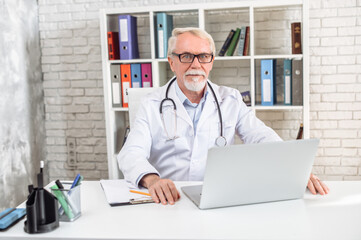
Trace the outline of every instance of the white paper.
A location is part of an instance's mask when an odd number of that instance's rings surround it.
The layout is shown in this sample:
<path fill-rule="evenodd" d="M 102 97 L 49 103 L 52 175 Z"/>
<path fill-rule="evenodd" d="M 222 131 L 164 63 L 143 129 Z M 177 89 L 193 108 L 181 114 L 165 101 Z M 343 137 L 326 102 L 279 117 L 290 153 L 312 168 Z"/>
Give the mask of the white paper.
<path fill-rule="evenodd" d="M 113 102 L 113 104 L 120 104 L 120 83 L 113 83 L 112 86 Z"/>
<path fill-rule="evenodd" d="M 130 199 L 138 199 L 146 197 L 145 195 L 130 192 L 130 189 L 132 189 L 143 192 L 148 193 L 148 190 L 144 188 L 141 189 L 137 188 L 133 188 L 131 184 L 126 182 L 125 180 L 119 180 L 121 179 L 117 180 L 100 180 L 100 183 L 102 187 L 105 194 L 107 200 L 109 204 L 120 203 L 128 203 Z"/>
<path fill-rule="evenodd" d="M 119 23 L 120 25 L 120 41 L 124 42 L 128 42 L 128 38 L 127 19 L 120 19 Z"/>
<path fill-rule="evenodd" d="M 263 94 L 263 101 L 266 102 L 271 102 L 271 79 L 264 79 L 263 82 L 263 90 L 262 88 Z"/>

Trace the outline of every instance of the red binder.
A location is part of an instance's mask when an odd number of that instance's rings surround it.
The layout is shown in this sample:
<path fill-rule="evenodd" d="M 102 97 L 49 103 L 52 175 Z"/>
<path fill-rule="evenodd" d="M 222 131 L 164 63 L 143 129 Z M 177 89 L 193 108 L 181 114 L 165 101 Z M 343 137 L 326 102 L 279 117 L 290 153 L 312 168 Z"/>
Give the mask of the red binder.
<path fill-rule="evenodd" d="M 142 86 L 145 87 L 152 87 L 152 68 L 151 63 L 143 63 L 145 64 L 141 64 L 142 82 Z"/>
<path fill-rule="evenodd" d="M 123 107 L 126 108 L 128 107 L 128 89 L 131 88 L 131 69 L 130 64 L 122 64 L 121 67 L 121 75 L 122 93 Z"/>
<path fill-rule="evenodd" d="M 107 34 L 108 42 L 108 46 L 109 60 L 116 60 L 120 59 L 119 44 L 119 36 L 118 32 L 108 32 Z"/>

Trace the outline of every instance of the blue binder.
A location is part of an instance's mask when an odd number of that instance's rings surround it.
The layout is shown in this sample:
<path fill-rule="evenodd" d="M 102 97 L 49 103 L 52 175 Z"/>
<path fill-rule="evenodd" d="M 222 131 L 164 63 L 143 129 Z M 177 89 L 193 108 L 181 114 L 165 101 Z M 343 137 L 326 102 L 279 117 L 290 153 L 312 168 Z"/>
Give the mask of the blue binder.
<path fill-rule="evenodd" d="M 118 15 L 119 29 L 119 38 L 120 58 L 121 60 L 128 59 L 134 59 L 139 58 L 138 40 L 137 31 L 137 18 L 133 16 L 129 15 L 120 15 L 119 17 Z"/>
<path fill-rule="evenodd" d="M 156 57 L 159 58 L 167 58 L 168 44 L 168 40 L 171 36 L 172 31 L 173 27 L 173 17 L 172 15 L 168 15 L 165 13 L 156 13 L 156 32 L 155 37 L 156 35 L 156 42 L 155 40 L 156 46 Z"/>
<path fill-rule="evenodd" d="M 283 77 L 284 81 L 284 104 L 287 105 L 292 105 L 292 60 L 288 59 L 285 59 L 284 62 L 284 73 Z"/>
<path fill-rule="evenodd" d="M 131 64 L 131 87 L 134 88 L 140 88 L 142 87 L 141 74 L 141 65 L 139 64 Z"/>
<path fill-rule="evenodd" d="M 271 106 L 275 104 L 276 104 L 276 97 L 277 99 L 276 90 L 276 59 L 268 59 L 266 60 L 261 60 L 261 104 L 265 106 Z"/>

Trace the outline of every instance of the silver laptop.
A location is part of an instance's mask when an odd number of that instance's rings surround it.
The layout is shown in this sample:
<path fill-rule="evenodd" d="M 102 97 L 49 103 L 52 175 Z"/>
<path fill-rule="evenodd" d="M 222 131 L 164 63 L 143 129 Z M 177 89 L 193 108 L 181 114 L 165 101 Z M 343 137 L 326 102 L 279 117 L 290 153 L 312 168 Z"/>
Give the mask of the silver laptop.
<path fill-rule="evenodd" d="M 189 186 L 181 187 L 182 191 L 201 209 L 213 208 L 258 203 L 303 198 L 312 168 L 319 141 L 318 139 L 310 139 L 308 140 L 300 140 L 254 144 L 234 145 L 221 148 L 213 148 L 208 151 L 208 156 L 203 185 Z"/>

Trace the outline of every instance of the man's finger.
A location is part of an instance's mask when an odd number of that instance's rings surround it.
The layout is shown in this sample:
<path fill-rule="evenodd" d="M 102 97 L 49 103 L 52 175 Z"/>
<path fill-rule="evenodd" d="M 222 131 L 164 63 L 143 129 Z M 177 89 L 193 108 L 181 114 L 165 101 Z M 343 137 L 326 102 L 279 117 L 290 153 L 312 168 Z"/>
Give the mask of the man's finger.
<path fill-rule="evenodd" d="M 165 205 L 167 204 L 167 202 L 165 197 L 161 186 L 159 185 L 158 185 L 155 190 L 157 195 L 158 195 L 159 198 L 162 204 Z"/>
<path fill-rule="evenodd" d="M 162 189 L 167 201 L 172 205 L 174 204 L 174 200 L 170 189 L 169 188 L 167 183 L 166 182 L 163 186 L 162 184 Z"/>
<path fill-rule="evenodd" d="M 326 194 L 325 193 L 322 187 L 319 182 L 318 178 L 311 178 L 313 184 L 317 191 L 322 195 Z"/>
<path fill-rule="evenodd" d="M 320 184 L 324 190 L 327 195 L 329 191 L 329 190 L 328 186 L 320 180 L 319 181 Z"/>
<path fill-rule="evenodd" d="M 154 188 L 150 188 L 152 189 L 149 189 L 149 193 L 150 193 L 152 198 L 155 203 L 159 203 L 159 199 Z"/>
<path fill-rule="evenodd" d="M 308 185 L 308 189 L 309 189 L 311 193 L 315 195 L 316 193 L 316 191 L 312 182 L 310 178 L 309 180 L 308 183 L 307 187 Z"/>
<path fill-rule="evenodd" d="M 170 190 L 173 197 L 174 201 L 177 201 L 179 198 L 179 194 L 173 182 L 168 182 L 168 186 Z"/>

